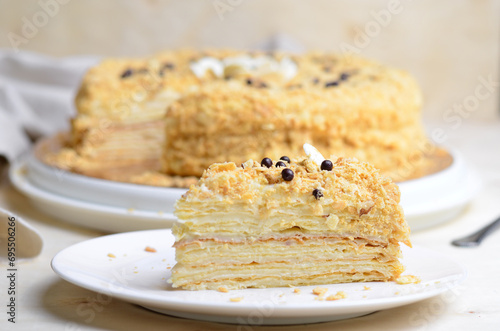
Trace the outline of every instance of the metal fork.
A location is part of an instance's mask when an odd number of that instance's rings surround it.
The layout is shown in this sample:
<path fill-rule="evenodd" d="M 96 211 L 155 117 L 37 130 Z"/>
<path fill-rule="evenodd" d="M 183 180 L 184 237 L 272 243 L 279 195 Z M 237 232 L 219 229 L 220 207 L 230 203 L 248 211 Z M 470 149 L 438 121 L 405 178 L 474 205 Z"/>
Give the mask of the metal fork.
<path fill-rule="evenodd" d="M 478 246 L 481 242 L 488 234 L 492 233 L 495 228 L 500 224 L 500 217 L 496 219 L 496 220 L 482 228 L 476 232 L 472 234 L 462 238 L 451 241 L 453 245 L 461 247 L 474 247 Z"/>

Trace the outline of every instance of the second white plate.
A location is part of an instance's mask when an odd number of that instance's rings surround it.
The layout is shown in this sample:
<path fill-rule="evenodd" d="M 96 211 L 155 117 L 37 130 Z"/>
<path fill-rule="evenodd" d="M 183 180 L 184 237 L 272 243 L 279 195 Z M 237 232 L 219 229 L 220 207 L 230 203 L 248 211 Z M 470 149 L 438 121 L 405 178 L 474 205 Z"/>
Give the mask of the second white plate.
<path fill-rule="evenodd" d="M 132 208 L 127 208 L 112 206 L 85 201 L 57 194 L 40 187 L 33 183 L 28 175 L 28 170 L 25 159 L 20 159 L 12 164 L 9 170 L 9 177 L 13 185 L 21 192 L 26 195 L 39 210 L 64 222 L 98 230 L 108 232 L 122 232 L 153 229 L 167 228 L 171 227 L 176 219 L 172 213 L 164 212 L 160 210 L 156 211 L 140 210 Z"/>
<path fill-rule="evenodd" d="M 174 237 L 168 229 L 124 233 L 102 237 L 79 243 L 63 250 L 53 258 L 52 267 L 57 274 L 71 283 L 102 294 L 138 304 L 161 313 L 182 317 L 209 321 L 240 324 L 297 324 L 323 322 L 360 316 L 379 310 L 387 309 L 413 303 L 440 294 L 460 284 L 466 278 L 466 271 L 460 264 L 440 253 L 423 248 L 417 247 L 411 249 L 404 246 L 402 263 L 406 266 L 406 273 L 422 278 L 420 284 L 399 285 L 393 282 L 378 282 L 323 285 L 328 289 L 328 295 L 342 291 L 346 292 L 346 298 L 334 301 L 319 301 L 312 291 L 315 286 L 300 286 L 301 293 L 297 294 L 290 288 L 247 289 L 230 291 L 226 293 L 215 291 L 187 291 L 173 288 L 167 282 L 171 274 L 170 269 L 175 263 Z M 154 253 L 145 251 L 146 246 L 154 248 L 158 251 Z M 240 302 L 231 302 L 230 298 L 241 298 Z"/>

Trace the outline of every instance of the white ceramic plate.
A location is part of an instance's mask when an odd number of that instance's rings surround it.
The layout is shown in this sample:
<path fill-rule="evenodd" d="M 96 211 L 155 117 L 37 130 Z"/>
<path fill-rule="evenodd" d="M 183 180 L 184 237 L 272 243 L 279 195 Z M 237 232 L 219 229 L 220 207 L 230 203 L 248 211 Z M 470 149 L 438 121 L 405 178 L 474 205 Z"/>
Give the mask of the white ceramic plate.
<path fill-rule="evenodd" d="M 81 201 L 124 209 L 130 209 L 154 212 L 162 211 L 168 213 L 173 213 L 175 202 L 187 189 L 179 188 L 158 187 L 154 186 L 119 182 L 90 177 L 70 172 L 47 165 L 39 160 L 34 153 L 35 149 L 30 153 L 23 157 L 26 163 L 27 169 L 27 177 L 32 184 L 48 192 Z"/>
<path fill-rule="evenodd" d="M 33 183 L 28 175 L 29 171 L 27 167 L 25 159 L 22 158 L 12 164 L 9 170 L 9 177 L 14 186 L 21 192 L 30 198 L 31 202 L 40 210 L 62 221 L 90 228 L 107 232 L 121 232 L 152 229 L 167 228 L 171 227 L 175 219 L 174 214 L 161 211 L 138 210 L 131 207 L 129 208 L 118 207 L 84 201 L 57 194 L 40 187 Z M 74 191 L 79 189 L 68 186 L 67 191 Z M 102 194 L 99 195 L 104 199 Z"/>
<path fill-rule="evenodd" d="M 175 219 L 173 215 L 174 203 L 187 189 L 165 188 L 142 185 L 122 183 L 93 178 L 76 174 L 45 165 L 32 154 L 27 154 L 12 164 L 10 171 L 10 179 L 16 187 L 30 198 L 39 209 L 61 220 L 108 232 L 118 232 L 170 227 Z M 431 227 L 456 217 L 476 194 L 479 187 L 479 181 L 476 174 L 468 168 L 461 154 L 453 149 L 449 149 L 453 159 L 452 165 L 443 171 L 418 179 L 399 183 L 401 194 L 401 201 L 408 223 L 413 231 Z"/>
<path fill-rule="evenodd" d="M 169 229 L 125 233 L 106 236 L 82 242 L 65 249 L 56 255 L 52 261 L 52 268 L 62 278 L 81 287 L 109 296 L 137 304 L 161 313 L 182 317 L 210 321 L 240 324 L 296 324 L 322 322 L 361 316 L 375 311 L 387 309 L 412 303 L 435 296 L 460 284 L 466 278 L 466 272 L 463 266 L 440 253 L 417 247 L 411 249 L 403 246 L 403 262 L 407 269 L 405 273 L 421 277 L 421 283 L 417 284 L 399 285 L 393 282 L 378 282 L 324 285 L 328 290 L 327 295 L 345 291 L 347 298 L 335 301 L 319 301 L 311 292 L 315 286 L 300 287 L 301 293 L 296 295 L 291 288 L 250 289 L 229 291 L 227 294 L 216 291 L 186 291 L 172 288 L 167 282 L 170 276 L 170 269 L 175 263 L 174 238 Z M 147 245 L 158 251 L 154 253 L 145 251 Z M 230 298 L 242 297 L 241 302 L 231 302 Z M 116 258 L 110 258 L 107 254 L 113 254 Z M 363 286 L 368 286 L 370 290 L 365 290 Z"/>

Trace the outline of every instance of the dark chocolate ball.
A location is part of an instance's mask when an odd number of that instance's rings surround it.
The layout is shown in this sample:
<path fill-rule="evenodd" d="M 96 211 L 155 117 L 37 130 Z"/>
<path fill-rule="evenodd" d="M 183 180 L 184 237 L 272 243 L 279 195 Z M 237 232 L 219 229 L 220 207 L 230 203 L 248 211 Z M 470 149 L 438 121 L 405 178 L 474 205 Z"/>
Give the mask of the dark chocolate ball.
<path fill-rule="evenodd" d="M 285 161 L 289 163 L 290 163 L 290 158 L 287 156 L 283 156 L 279 159 Z"/>
<path fill-rule="evenodd" d="M 266 157 L 267 158 L 262 159 L 261 164 L 261 166 L 269 168 L 273 165 L 273 163 L 271 159 Z"/>
<path fill-rule="evenodd" d="M 324 160 L 321 164 L 321 170 L 325 170 L 330 171 L 333 169 L 333 165 L 332 161 L 328 160 Z"/>
<path fill-rule="evenodd" d="M 312 193 L 313 195 L 316 199 L 317 200 L 318 200 L 323 197 L 323 194 L 321 190 L 319 189 L 314 189 Z"/>
<path fill-rule="evenodd" d="M 285 181 L 289 181 L 293 180 L 294 176 L 294 172 L 291 169 L 287 168 L 282 171 L 282 177 Z"/>

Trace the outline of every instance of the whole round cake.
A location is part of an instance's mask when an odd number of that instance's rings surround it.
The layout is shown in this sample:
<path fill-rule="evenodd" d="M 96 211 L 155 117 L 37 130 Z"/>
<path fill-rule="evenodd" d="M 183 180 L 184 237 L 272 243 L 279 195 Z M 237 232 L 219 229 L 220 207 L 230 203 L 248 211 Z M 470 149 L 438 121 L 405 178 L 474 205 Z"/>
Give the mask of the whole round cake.
<path fill-rule="evenodd" d="M 277 52 L 248 52 L 228 50 L 169 51 L 144 59 L 107 59 L 87 72 L 76 99 L 77 115 L 72 121 L 72 130 L 62 150 L 46 157 L 46 161 L 61 168 L 91 176 L 115 180 L 167 186 L 187 186 L 213 163 L 229 161 L 243 162 L 249 159 L 260 160 L 265 156 L 276 159 L 283 153 L 294 157 L 300 155 L 303 143 L 314 144 L 322 154 L 356 158 L 370 163 L 397 182 L 419 177 L 437 170 L 436 159 L 446 159 L 446 152 L 432 145 L 426 137 L 421 121 L 421 93 L 415 81 L 408 73 L 363 58 L 319 52 L 312 52 L 300 55 Z"/>

